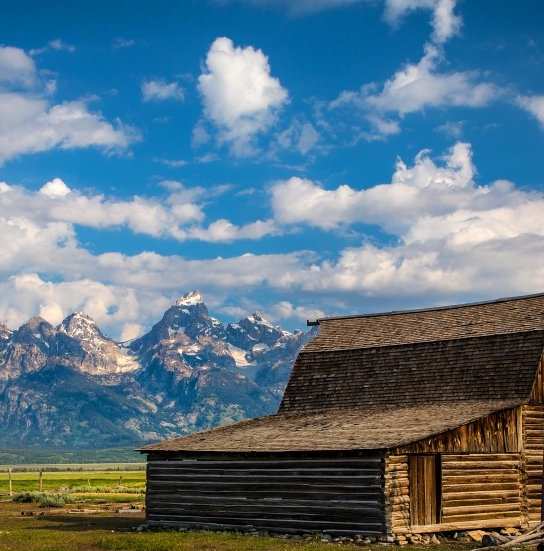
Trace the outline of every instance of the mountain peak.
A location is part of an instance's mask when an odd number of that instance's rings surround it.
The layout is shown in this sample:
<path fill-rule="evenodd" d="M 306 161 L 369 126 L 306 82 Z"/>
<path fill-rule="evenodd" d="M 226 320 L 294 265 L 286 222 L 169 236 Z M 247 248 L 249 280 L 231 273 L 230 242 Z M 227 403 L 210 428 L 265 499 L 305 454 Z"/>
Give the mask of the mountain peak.
<path fill-rule="evenodd" d="M 58 328 L 59 331 L 73 337 L 88 338 L 95 335 L 100 334 L 100 332 L 94 320 L 89 316 L 82 312 L 75 312 L 64 319 Z"/>
<path fill-rule="evenodd" d="M 181 297 L 177 299 L 175 305 L 178 306 L 194 306 L 198 304 L 203 303 L 203 297 L 200 291 L 195 290 L 185 294 Z"/>
<path fill-rule="evenodd" d="M 274 327 L 273 326 L 267 319 L 263 317 L 261 313 L 257 311 L 247 317 L 248 320 L 253 323 L 258 324 L 265 325 L 270 327 Z"/>

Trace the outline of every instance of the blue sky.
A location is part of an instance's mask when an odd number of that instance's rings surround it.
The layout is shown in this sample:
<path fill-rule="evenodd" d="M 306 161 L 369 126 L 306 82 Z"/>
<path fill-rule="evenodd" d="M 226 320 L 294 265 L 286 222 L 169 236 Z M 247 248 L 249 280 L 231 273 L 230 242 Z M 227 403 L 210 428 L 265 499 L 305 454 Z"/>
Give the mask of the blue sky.
<path fill-rule="evenodd" d="M 466 302 L 544 291 L 544 5 L 541 1 L 371 0 L 84 0 L 77 2 L 23 0 L 0 7 L 0 319 L 13 330 L 37 313 L 55 325 L 74 310 L 86 311 L 114 339 L 129 339 L 145 331 L 180 294 L 199 288 L 212 312 L 227 322 L 256 311 L 285 328 L 305 327 L 305 320 L 328 315 L 360 313 Z"/>

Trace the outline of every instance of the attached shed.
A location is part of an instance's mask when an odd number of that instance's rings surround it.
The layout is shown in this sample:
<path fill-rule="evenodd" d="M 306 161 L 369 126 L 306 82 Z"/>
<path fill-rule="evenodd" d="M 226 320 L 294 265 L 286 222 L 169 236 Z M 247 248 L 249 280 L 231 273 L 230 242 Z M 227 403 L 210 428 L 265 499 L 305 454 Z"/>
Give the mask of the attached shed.
<path fill-rule="evenodd" d="M 320 319 L 321 333 L 299 353 L 278 413 L 147 446 L 140 450 L 148 455 L 147 480 L 147 522 L 151 525 L 221 529 L 255 529 L 295 533 L 323 531 L 336 535 L 360 534 L 382 536 L 508 526 L 526 527 L 541 521 L 544 426 L 543 350 L 544 346 L 544 294 L 489 302 L 423 310 Z"/>

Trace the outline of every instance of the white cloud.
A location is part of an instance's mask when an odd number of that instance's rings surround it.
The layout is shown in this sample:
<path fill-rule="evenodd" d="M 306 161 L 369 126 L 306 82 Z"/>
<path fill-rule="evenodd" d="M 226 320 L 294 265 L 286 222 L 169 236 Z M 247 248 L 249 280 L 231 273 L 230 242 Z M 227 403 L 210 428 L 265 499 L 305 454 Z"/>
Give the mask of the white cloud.
<path fill-rule="evenodd" d="M 407 300 L 410 296 L 418 297 L 419 304 L 431 304 L 435 301 L 456 301 L 456 297 L 472 296 L 480 298 L 540 291 L 544 270 L 544 229 L 541 222 L 544 216 L 544 197 L 543 193 L 519 191 L 511 182 L 499 180 L 487 185 L 477 185 L 474 180 L 476 172 L 468 144 L 459 143 L 436 163 L 427 151 L 420 152 L 411 167 L 399 160 L 391 183 L 358 190 L 348 186 L 341 186 L 334 190 L 326 190 L 311 181 L 294 178 L 276 184 L 270 191 L 277 224 L 303 224 L 330 230 L 360 222 L 376 224 L 396 237 L 396 245 L 379 245 L 368 243 L 342 250 L 337 259 L 329 258 L 308 267 L 292 277 L 292 286 L 306 292 L 335 297 L 350 293 L 363 297 L 398 297 Z"/>
<path fill-rule="evenodd" d="M 159 159 L 154 159 L 156 163 L 157 162 L 169 167 L 173 168 L 177 168 L 185 166 L 189 163 L 187 161 L 183 159 L 175 159 L 157 158 Z"/>
<path fill-rule="evenodd" d="M 280 301 L 272 306 L 271 310 L 274 317 L 273 319 L 295 319 L 300 322 L 304 322 L 308 320 L 314 320 L 320 318 L 325 317 L 325 313 L 323 310 L 316 308 L 311 308 L 304 306 L 294 306 L 290 301 Z"/>
<path fill-rule="evenodd" d="M 72 192 L 70 189 L 60 178 L 54 178 L 53 180 L 48 182 L 42 186 L 38 192 L 42 194 L 52 198 L 57 197 L 62 197 Z"/>
<path fill-rule="evenodd" d="M 126 149 L 131 143 L 139 139 L 138 133 L 133 129 L 118 122 L 116 127 L 104 120 L 102 114 L 89 112 L 84 102 L 76 101 L 50 106 L 46 100 L 14 93 L 0 93 L 0 165 L 9 160 L 22 155 L 45 151 L 56 148 L 65 149 L 92 147 L 100 147 L 107 151 L 118 151 Z"/>
<path fill-rule="evenodd" d="M 221 242 L 231 242 L 242 239 L 250 239 L 254 240 L 259 239 L 265 236 L 277 234 L 279 232 L 274 222 L 270 220 L 253 222 L 240 227 L 225 219 L 221 219 L 212 223 L 206 228 L 194 228 L 189 231 L 190 238 L 199 239 L 203 241 L 216 243 Z"/>
<path fill-rule="evenodd" d="M 431 22 L 433 29 L 431 37 L 434 43 L 443 43 L 459 33 L 462 23 L 462 18 L 454 13 L 457 0 L 384 0 L 385 7 L 384 14 L 385 21 L 394 26 L 399 25 L 403 18 L 411 12 L 422 9 L 432 11 L 432 16 Z M 256 7 L 281 9 L 294 16 L 313 14 L 331 9 L 343 8 L 366 2 L 371 4 L 374 0 L 245 0 L 245 2 Z"/>
<path fill-rule="evenodd" d="M 117 49 L 120 48 L 126 48 L 133 47 L 136 43 L 136 41 L 132 39 L 116 38 L 113 44 L 113 47 Z"/>
<path fill-rule="evenodd" d="M 334 109 L 347 106 L 359 108 L 363 113 L 367 113 L 368 120 L 385 134 L 396 133 L 398 129 L 395 125 L 383 128 L 376 124 L 376 112 L 381 113 L 392 112 L 402 116 L 406 114 L 421 111 L 427 108 L 458 107 L 484 107 L 499 96 L 500 92 L 496 86 L 488 82 L 479 82 L 481 74 L 474 72 L 439 73 L 438 68 L 443 56 L 436 47 L 428 44 L 423 58 L 416 64 L 407 64 L 384 83 L 383 88 L 376 94 L 376 85 L 365 85 L 357 92 L 345 91 L 330 105 Z"/>
<path fill-rule="evenodd" d="M 544 129 L 544 95 L 536 96 L 521 96 L 521 95 L 516 98 L 517 105 L 523 109 L 535 118 Z"/>
<path fill-rule="evenodd" d="M 278 109 L 287 102 L 288 93 L 281 85 L 278 79 L 271 76 L 268 59 L 261 50 L 250 47 L 235 47 L 229 38 L 224 37 L 215 39 L 206 57 L 206 71 L 198 78 L 198 88 L 202 96 L 206 117 L 217 126 L 219 132 L 218 141 L 229 145 L 231 152 L 236 156 L 245 156 L 254 153 L 256 136 L 270 128 L 275 121 Z"/>
<path fill-rule="evenodd" d="M 167 180 L 159 182 L 159 186 L 167 190 L 167 196 L 150 198 L 135 196 L 129 200 L 122 200 L 101 195 L 85 195 L 76 190 L 72 190 L 59 178 L 55 178 L 41 187 L 38 192 L 30 192 L 23 188 L 2 183 L 0 187 L 0 217 L 12 223 L 16 220 L 34 224 L 65 228 L 72 235 L 74 225 L 103 229 L 125 227 L 137 234 L 143 234 L 158 238 L 171 238 L 179 241 L 196 240 L 216 243 L 248 239 L 254 240 L 279 232 L 273 221 L 256 221 L 240 226 L 222 218 L 205 225 L 204 205 L 229 190 L 227 186 L 185 188 L 180 182 Z"/>
<path fill-rule="evenodd" d="M 476 173 L 469 144 L 459 142 L 441 160 L 441 166 L 432 160 L 428 151 L 422 151 L 416 156 L 414 165 L 410 167 L 399 159 L 390 184 L 375 185 L 366 189 L 358 189 L 345 185 L 329 191 L 313 181 L 296 177 L 275 183 L 271 188 L 271 203 L 277 225 L 306 225 L 327 230 L 332 230 L 359 223 L 376 224 L 388 232 L 410 242 L 421 236 L 424 228 L 428 239 L 435 235 L 441 235 L 439 228 L 447 224 L 450 228 L 455 221 L 477 228 L 476 220 L 482 219 L 497 231 L 498 223 L 495 218 L 502 212 L 509 212 L 506 222 L 511 228 L 514 217 L 524 218 L 517 226 L 519 234 L 531 232 L 537 234 L 541 233 L 534 216 L 529 217 L 524 205 L 529 201 L 537 211 L 544 208 L 541 197 L 519 191 L 509 182 L 499 181 L 487 186 L 477 186 L 474 179 Z M 525 224 L 530 224 L 522 232 L 521 227 Z"/>
<path fill-rule="evenodd" d="M 315 13 L 332 9 L 350 6 L 367 0 L 245 0 L 250 4 L 259 7 L 274 7 L 287 10 L 290 15 L 303 15 Z"/>
<path fill-rule="evenodd" d="M 329 190 L 308 179 L 293 178 L 274 184 L 270 191 L 274 220 L 240 225 L 224 220 L 204 224 L 202 200 L 207 189 L 185 189 L 179 182 L 166 181 L 161 184 L 169 193 L 163 198 L 122 200 L 82 194 L 54 178 L 35 193 L 0 181 L 0 229 L 3 245 L 0 260 L 0 320 L 15 328 L 37 312 L 53 323 L 77 309 L 91 314 L 106 333 L 115 338 L 130 338 L 152 325 L 180 293 L 199 287 L 218 311 L 238 311 L 250 302 L 277 319 L 301 321 L 335 313 L 358 313 L 387 303 L 412 300 L 419 306 L 541 291 L 544 274 L 544 194 L 517 189 L 513 183 L 501 180 L 479 185 L 469 145 L 460 142 L 441 156 L 432 156 L 429 151 L 421 151 L 410 164 L 399 159 L 389 183 L 358 188 L 346 185 Z M 286 254 L 245 254 L 231 257 L 188 260 L 180 256 L 144 252 L 131 256 L 115 251 L 95 255 L 78 241 L 77 224 L 88 224 L 99 229 L 124 224 L 134 230 L 160 236 L 173 220 L 187 220 L 177 228 L 181 233 L 201 232 L 200 238 L 220 242 L 291 230 L 293 225 L 332 231 L 361 222 L 375 224 L 393 236 L 389 243 L 380 245 L 363 239 L 361 244 L 330 253 L 320 246 L 319 231 L 313 230 L 317 251 L 299 251 Z"/>
<path fill-rule="evenodd" d="M 314 126 L 308 122 L 301 123 L 301 122 L 295 120 L 287 129 L 279 133 L 276 139 L 277 144 L 279 148 L 288 150 L 293 149 L 297 150 L 301 155 L 307 155 L 310 151 L 315 150 L 321 140 L 321 136 Z"/>
<path fill-rule="evenodd" d="M 8 46 L 0 46 L 0 87 L 9 86 L 20 86 L 26 88 L 34 86 L 36 78 L 36 67 L 34 62 L 22 49 Z"/>
<path fill-rule="evenodd" d="M 436 69 L 441 59 L 441 53 L 434 47 L 428 45 L 424 56 L 417 65 L 408 64 L 384 84 L 382 91 L 378 94 L 369 94 L 363 101 L 371 108 L 376 108 L 382 112 L 393 111 L 402 115 L 412 112 L 419 111 L 427 107 L 455 107 L 459 106 L 472 107 L 480 107 L 486 105 L 497 96 L 497 88 L 490 83 L 478 82 L 480 75 L 475 72 L 438 73 Z"/>
<path fill-rule="evenodd" d="M 460 16 L 455 15 L 454 11 L 456 4 L 456 0 L 385 0 L 385 18 L 391 25 L 398 25 L 402 18 L 410 12 L 420 9 L 425 9 L 433 11 L 432 20 L 433 32 L 431 38 L 435 43 L 443 43 L 459 33 L 462 23 Z"/>
<path fill-rule="evenodd" d="M 168 83 L 162 80 L 155 81 L 151 80 L 152 81 L 144 81 L 141 86 L 142 98 L 144 102 L 170 100 L 175 100 L 184 101 L 184 92 L 178 83 L 172 82 L 173 83 Z"/>
<path fill-rule="evenodd" d="M 59 39 L 55 39 L 48 42 L 46 46 L 42 48 L 35 49 L 31 49 L 28 53 L 32 56 L 40 55 L 50 50 L 61 51 L 66 51 L 72 53 L 77 49 L 74 46 L 66 43 Z"/>
<path fill-rule="evenodd" d="M 138 132 L 118 121 L 114 124 L 107 122 L 100 113 L 91 113 L 85 101 L 67 101 L 56 105 L 50 102 L 49 97 L 55 90 L 55 81 L 37 82 L 35 61 L 22 50 L 10 47 L 0 47 L 0 165 L 21 155 L 36 153 L 56 148 L 63 149 L 98 147 L 108 152 L 125 150 L 132 142 L 140 139 Z"/>

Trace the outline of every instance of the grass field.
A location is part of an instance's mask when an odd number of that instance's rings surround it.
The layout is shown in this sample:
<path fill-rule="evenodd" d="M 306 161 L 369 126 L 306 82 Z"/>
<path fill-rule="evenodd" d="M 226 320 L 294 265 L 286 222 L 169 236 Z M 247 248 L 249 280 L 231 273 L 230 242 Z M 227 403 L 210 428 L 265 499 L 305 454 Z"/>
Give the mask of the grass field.
<path fill-rule="evenodd" d="M 56 471 L 52 472 L 44 470 L 43 474 L 42 485 L 44 491 L 58 491 L 65 489 L 81 488 L 86 486 L 97 487 L 105 487 L 113 489 L 118 485 L 130 488 L 139 489 L 145 489 L 145 471 L 101 471 L 97 470 L 77 471 Z M 12 472 L 12 485 L 13 493 L 28 491 L 36 491 L 40 489 L 40 475 L 39 471 Z M 3 470 L 0 474 L 0 495 L 6 495 L 8 491 L 8 472 Z"/>
<path fill-rule="evenodd" d="M 266 551 L 323 551 L 338 548 L 347 551 L 383 551 L 394 547 L 377 544 L 363 547 L 352 544 L 323 543 L 319 541 L 288 540 L 261 536 L 250 536 L 237 533 L 218 533 L 202 531 L 133 531 L 145 521 L 144 496 L 141 492 L 145 485 L 145 471 L 74 470 L 68 471 L 43 472 L 43 489 L 46 493 L 67 492 L 74 501 L 62 507 L 41 507 L 36 503 L 20 503 L 7 496 L 8 484 L 8 472 L 0 472 L 0 551 L 7 551 Z M 39 473 L 34 471 L 12 473 L 14 493 L 37 491 L 39 483 Z M 459 544 L 443 544 L 435 549 L 439 551 L 462 551 L 473 549 L 477 545 Z M 122 488 L 118 487 L 122 475 Z"/>

